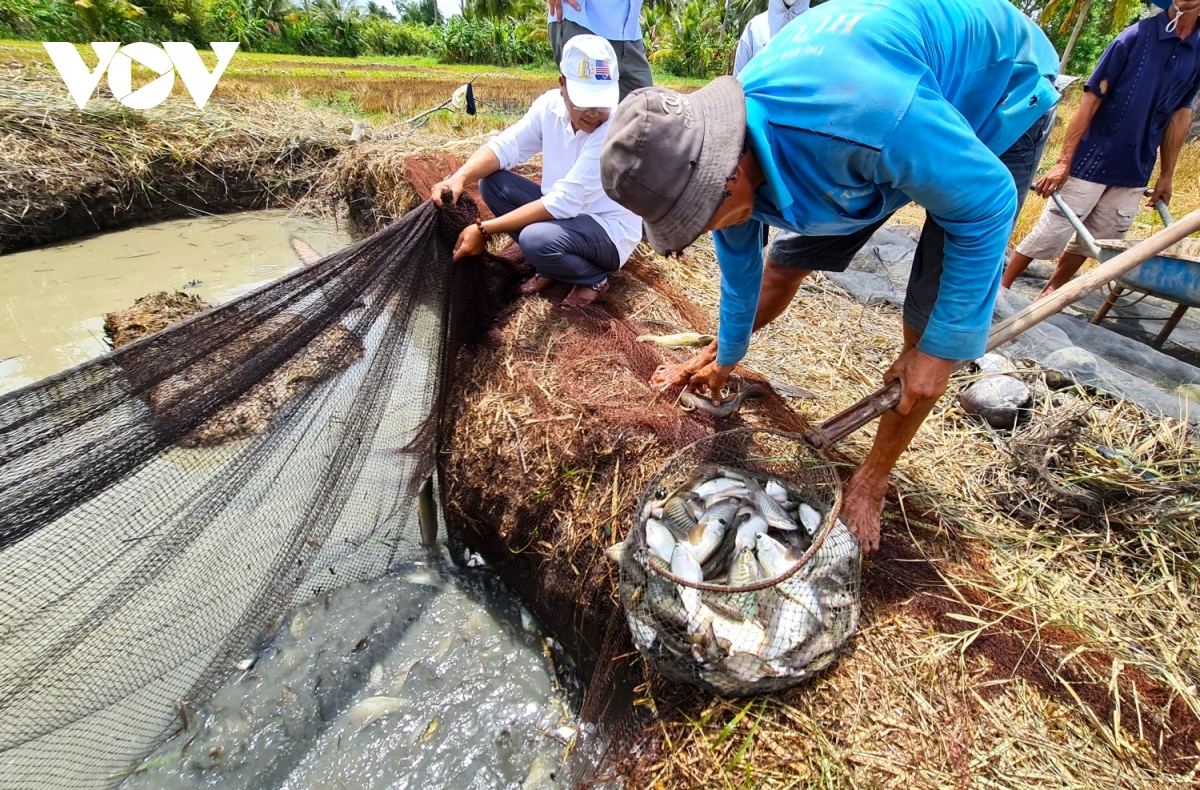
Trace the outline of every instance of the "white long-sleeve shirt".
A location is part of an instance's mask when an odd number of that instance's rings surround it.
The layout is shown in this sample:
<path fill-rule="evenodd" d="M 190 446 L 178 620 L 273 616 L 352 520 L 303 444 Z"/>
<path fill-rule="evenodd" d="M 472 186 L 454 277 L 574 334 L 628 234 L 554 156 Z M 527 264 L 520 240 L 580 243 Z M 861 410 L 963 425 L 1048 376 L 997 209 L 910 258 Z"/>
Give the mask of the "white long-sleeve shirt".
<path fill-rule="evenodd" d="M 622 266 L 642 239 L 642 223 L 640 218 L 608 197 L 602 188 L 600 174 L 600 154 L 609 122 L 590 133 L 574 131 L 560 90 L 556 88 L 540 96 L 521 119 L 485 144 L 496 155 L 502 169 L 509 169 L 543 152 L 542 203 L 555 219 L 566 219 L 583 215 L 591 216 L 604 230 L 618 249 Z"/>
<path fill-rule="evenodd" d="M 783 0 L 771 0 L 766 11 L 754 17 L 747 25 L 739 41 L 733 68 L 733 75 L 737 76 L 749 61 L 762 50 L 777 33 L 789 22 L 808 10 L 810 6 L 809 0 L 794 0 L 790 4 Z"/>

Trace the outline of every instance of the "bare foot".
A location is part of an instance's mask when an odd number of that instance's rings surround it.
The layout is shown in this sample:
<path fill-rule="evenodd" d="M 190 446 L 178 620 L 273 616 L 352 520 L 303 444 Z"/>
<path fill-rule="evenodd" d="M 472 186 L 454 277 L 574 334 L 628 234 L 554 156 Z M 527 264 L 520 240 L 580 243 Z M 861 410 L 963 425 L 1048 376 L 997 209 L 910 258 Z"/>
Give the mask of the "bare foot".
<path fill-rule="evenodd" d="M 521 284 L 519 291 L 522 295 L 531 295 L 546 289 L 555 282 L 551 279 L 537 275 Z"/>
<path fill-rule="evenodd" d="M 859 468 L 848 482 L 844 494 L 840 516 L 850 530 L 858 539 L 865 553 L 871 553 L 878 549 L 880 540 L 880 522 L 883 505 L 887 490 L 887 475 L 874 478 Z"/>
<path fill-rule="evenodd" d="M 588 305 L 592 303 L 600 296 L 608 290 L 608 282 L 605 280 L 593 286 L 585 286 L 575 285 L 561 304 L 566 307 L 580 307 Z"/>

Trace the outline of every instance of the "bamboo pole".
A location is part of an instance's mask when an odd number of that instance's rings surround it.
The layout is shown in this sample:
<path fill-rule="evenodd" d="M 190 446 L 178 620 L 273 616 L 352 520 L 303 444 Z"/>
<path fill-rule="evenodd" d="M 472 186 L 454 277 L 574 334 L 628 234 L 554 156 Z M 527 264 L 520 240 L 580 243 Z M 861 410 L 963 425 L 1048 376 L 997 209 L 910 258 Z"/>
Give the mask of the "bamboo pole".
<path fill-rule="evenodd" d="M 1005 344 L 1032 327 L 1080 300 L 1106 283 L 1116 279 L 1193 233 L 1200 231 L 1200 208 L 1103 264 L 1085 273 L 1045 298 L 1034 302 L 1022 310 L 995 324 L 989 334 L 987 346 L 988 352 Z M 814 446 L 824 450 L 896 406 L 900 402 L 901 384 L 896 380 L 810 430 L 805 437 Z M 966 364 L 969 360 L 960 362 L 958 368 Z"/>

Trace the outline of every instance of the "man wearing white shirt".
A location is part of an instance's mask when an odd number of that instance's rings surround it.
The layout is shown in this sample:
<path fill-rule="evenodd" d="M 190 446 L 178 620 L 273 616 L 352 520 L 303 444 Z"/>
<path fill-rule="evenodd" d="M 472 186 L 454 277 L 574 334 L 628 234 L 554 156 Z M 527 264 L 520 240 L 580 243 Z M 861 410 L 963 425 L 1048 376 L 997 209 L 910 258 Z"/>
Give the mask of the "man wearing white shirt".
<path fill-rule="evenodd" d="M 806 11 L 810 6 L 810 0 L 770 0 L 767 11 L 757 15 L 748 23 L 739 41 L 733 68 L 733 75 L 737 76 L 749 61 L 762 50 L 773 37 L 790 21 Z"/>
<path fill-rule="evenodd" d="M 611 44 L 599 36 L 586 35 L 573 37 L 564 47 L 560 87 L 538 97 L 523 118 L 477 150 L 457 172 L 433 188 L 433 201 L 442 206 L 442 192 L 449 189 L 455 202 L 467 186 L 478 181 L 481 195 L 496 217 L 467 227 L 460 235 L 454 250 L 455 261 L 482 253 L 491 234 L 510 233 L 537 274 L 521 286 L 522 294 L 534 294 L 559 281 L 575 286 L 564 300 L 564 306 L 586 306 L 607 289 L 607 275 L 619 269 L 637 246 L 642 236 L 641 219 L 608 197 L 601 186 L 599 157 L 611 113 L 618 103 L 618 63 Z M 543 152 L 543 177 L 540 185 L 508 169 Z"/>

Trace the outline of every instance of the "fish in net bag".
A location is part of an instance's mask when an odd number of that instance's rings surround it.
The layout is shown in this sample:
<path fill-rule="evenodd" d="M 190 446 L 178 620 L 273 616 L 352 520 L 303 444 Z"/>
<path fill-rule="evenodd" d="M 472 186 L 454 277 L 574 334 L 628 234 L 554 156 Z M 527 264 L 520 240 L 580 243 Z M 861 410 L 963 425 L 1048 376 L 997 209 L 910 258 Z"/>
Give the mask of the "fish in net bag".
<path fill-rule="evenodd" d="M 840 485 L 831 465 L 798 436 L 770 430 L 739 429 L 703 439 L 674 455 L 651 481 L 638 507 L 634 526 L 619 551 L 621 599 L 633 642 L 652 667 L 665 676 L 731 697 L 787 689 L 832 664 L 840 649 L 855 632 L 860 615 L 860 545 L 839 517 Z"/>

